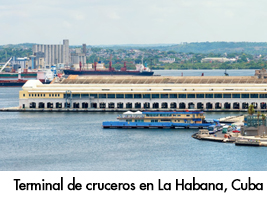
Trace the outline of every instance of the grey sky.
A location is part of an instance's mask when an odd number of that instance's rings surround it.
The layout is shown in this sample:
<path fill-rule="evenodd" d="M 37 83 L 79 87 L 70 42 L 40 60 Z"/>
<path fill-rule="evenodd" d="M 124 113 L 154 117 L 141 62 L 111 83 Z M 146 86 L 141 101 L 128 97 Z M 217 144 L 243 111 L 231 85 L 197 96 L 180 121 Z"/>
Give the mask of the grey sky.
<path fill-rule="evenodd" d="M 34 43 L 55 44 L 62 43 L 62 39 L 70 39 L 70 45 L 78 45 L 85 43 L 89 45 L 110 44 L 148 44 L 213 41 L 244 41 L 267 42 L 266 35 L 267 26 L 266 22 L 267 14 L 266 10 L 267 6 L 267 1 L 263 0 L 162 0 L 66 0 L 0 0 L 0 44 L 14 44 L 28 42 Z"/>

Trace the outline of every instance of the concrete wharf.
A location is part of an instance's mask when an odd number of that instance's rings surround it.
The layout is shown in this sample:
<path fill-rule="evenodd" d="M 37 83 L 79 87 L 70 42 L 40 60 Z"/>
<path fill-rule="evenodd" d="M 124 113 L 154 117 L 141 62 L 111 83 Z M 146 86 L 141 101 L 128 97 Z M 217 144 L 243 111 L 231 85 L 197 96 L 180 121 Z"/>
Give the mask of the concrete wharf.
<path fill-rule="evenodd" d="M 242 124 L 244 120 L 244 116 L 242 115 L 238 115 L 240 116 L 230 116 L 222 118 L 219 119 L 219 122 L 222 123 L 238 123 L 242 122 Z"/>
<path fill-rule="evenodd" d="M 231 137 L 226 137 L 224 136 L 226 135 L 221 132 L 223 131 L 219 131 L 214 134 L 210 134 L 205 136 L 202 136 L 198 135 L 198 133 L 193 134 L 192 137 L 195 139 L 207 141 L 217 142 L 228 143 L 233 143 L 237 146 L 250 146 L 267 147 L 267 137 L 251 136 L 241 136 L 240 133 L 236 133 L 230 132 L 226 134 L 228 136 L 230 135 Z"/>

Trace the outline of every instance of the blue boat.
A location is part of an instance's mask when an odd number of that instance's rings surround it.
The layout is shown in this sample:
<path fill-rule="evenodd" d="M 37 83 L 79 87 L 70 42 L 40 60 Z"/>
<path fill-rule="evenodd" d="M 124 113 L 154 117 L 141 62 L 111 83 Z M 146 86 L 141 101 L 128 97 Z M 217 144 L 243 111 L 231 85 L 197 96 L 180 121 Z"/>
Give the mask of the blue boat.
<path fill-rule="evenodd" d="M 218 124 L 218 121 L 211 121 L 207 122 L 205 119 L 204 112 L 202 111 L 190 111 L 186 110 L 187 111 L 147 111 L 139 112 L 141 111 L 134 112 L 128 111 L 117 117 L 118 121 L 106 121 L 102 123 L 102 128 L 208 128 L 209 126 Z"/>

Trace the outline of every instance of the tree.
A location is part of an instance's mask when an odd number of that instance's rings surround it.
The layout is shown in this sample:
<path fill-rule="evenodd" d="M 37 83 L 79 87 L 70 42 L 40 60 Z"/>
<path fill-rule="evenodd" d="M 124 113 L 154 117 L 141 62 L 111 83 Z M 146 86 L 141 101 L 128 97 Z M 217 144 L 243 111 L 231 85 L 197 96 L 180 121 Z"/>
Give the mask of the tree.
<path fill-rule="evenodd" d="M 259 117 L 261 116 L 261 112 L 259 110 L 257 113 L 257 121 L 258 119 L 257 124 L 259 128 Z"/>
<path fill-rule="evenodd" d="M 254 106 L 252 103 L 250 106 L 249 104 L 248 110 L 248 114 L 253 115 L 255 113 Z"/>
<path fill-rule="evenodd" d="M 266 115 L 262 114 L 262 120 L 263 124 L 262 122 L 263 126 L 266 126 Z M 265 130 L 263 136 L 264 138 L 265 136 Z"/>
<path fill-rule="evenodd" d="M 262 115 L 262 121 L 264 126 L 266 126 L 266 117 L 263 113 Z"/>

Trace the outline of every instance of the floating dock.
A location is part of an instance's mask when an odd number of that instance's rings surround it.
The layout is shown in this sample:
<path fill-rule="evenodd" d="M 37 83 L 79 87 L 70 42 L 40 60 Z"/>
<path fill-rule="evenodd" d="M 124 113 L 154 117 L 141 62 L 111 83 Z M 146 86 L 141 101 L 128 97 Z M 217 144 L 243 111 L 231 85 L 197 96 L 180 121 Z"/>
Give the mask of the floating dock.
<path fill-rule="evenodd" d="M 207 141 L 218 142 L 230 143 L 234 143 L 235 142 L 238 135 L 239 134 L 234 133 L 233 132 L 231 137 L 225 137 L 225 134 L 222 134 L 222 131 L 219 131 L 214 134 L 199 135 L 198 133 L 193 134 L 192 137 L 195 139 Z"/>
<path fill-rule="evenodd" d="M 241 139 L 240 140 L 236 140 L 235 143 L 235 145 L 240 146 L 261 146 L 261 142 L 258 140 Z"/>

